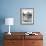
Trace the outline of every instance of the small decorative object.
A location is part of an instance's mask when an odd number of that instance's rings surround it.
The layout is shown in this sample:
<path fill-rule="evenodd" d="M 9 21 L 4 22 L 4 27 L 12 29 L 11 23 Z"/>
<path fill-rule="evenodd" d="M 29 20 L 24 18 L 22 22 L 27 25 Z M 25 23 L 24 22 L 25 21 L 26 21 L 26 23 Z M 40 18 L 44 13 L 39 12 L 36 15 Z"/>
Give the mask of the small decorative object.
<path fill-rule="evenodd" d="M 21 8 L 20 11 L 20 16 L 21 14 L 20 18 L 21 20 L 19 21 L 23 24 L 33 24 L 34 22 L 34 8 Z"/>
<path fill-rule="evenodd" d="M 25 35 L 30 35 L 27 33 L 25 33 Z"/>
<path fill-rule="evenodd" d="M 8 34 L 11 35 L 10 30 L 10 25 L 13 25 L 14 23 L 14 18 L 5 18 L 5 25 L 9 25 L 9 30 Z"/>
<path fill-rule="evenodd" d="M 34 34 L 31 32 L 26 32 L 25 35 L 35 35 L 35 32 Z"/>

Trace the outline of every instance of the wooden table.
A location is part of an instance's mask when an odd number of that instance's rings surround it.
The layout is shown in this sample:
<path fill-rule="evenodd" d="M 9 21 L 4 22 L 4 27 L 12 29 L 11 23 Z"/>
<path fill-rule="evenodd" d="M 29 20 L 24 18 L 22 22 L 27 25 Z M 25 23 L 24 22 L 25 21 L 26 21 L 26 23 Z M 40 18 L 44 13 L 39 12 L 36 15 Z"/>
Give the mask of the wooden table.
<path fill-rule="evenodd" d="M 25 35 L 26 32 L 11 32 L 11 35 L 8 35 L 6 31 L 4 34 L 4 46 L 43 46 L 43 35 L 39 32 L 34 32 L 32 33 L 37 33 L 39 35 Z"/>

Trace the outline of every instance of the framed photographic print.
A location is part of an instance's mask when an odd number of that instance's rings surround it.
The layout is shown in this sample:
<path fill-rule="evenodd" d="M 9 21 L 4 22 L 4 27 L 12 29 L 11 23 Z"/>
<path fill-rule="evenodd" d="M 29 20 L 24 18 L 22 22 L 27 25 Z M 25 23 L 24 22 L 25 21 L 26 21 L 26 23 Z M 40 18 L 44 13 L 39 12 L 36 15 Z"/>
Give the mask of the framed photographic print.
<path fill-rule="evenodd" d="M 20 11 L 20 20 L 21 24 L 33 24 L 34 22 L 34 8 L 21 8 Z"/>

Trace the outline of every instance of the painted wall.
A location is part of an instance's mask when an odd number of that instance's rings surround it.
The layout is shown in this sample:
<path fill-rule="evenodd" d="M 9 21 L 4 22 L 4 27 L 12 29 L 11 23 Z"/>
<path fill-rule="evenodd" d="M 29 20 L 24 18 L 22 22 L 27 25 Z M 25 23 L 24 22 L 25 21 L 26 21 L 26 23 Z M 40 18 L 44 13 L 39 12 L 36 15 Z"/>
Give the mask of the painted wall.
<path fill-rule="evenodd" d="M 46 6 L 46 1 L 44 0 L 18 0 L 20 1 L 16 0 L 1 0 L 1 13 L 0 18 L 6 17 L 4 18 L 9 17 L 13 17 L 15 20 L 14 26 L 11 27 L 11 31 L 41 31 L 41 32 L 46 31 L 46 25 L 45 27 L 46 23 L 46 20 L 45 22 L 46 18 L 46 8 L 45 4 Z M 32 25 L 24 25 L 20 24 L 20 8 L 34 8 L 34 24 Z M 1 27 L 2 32 L 9 31 L 7 30 L 8 28 L 4 23 Z M 18 29 L 19 29 L 20 30 L 18 30 Z M 44 29 L 45 29 L 45 30 L 44 31 Z"/>
<path fill-rule="evenodd" d="M 46 0 L 0 0 L 0 19 L 2 20 L 3 18 L 3 20 L 7 17 L 13 17 L 15 20 L 15 22 L 13 26 L 11 26 L 11 32 L 28 32 L 26 31 L 31 32 L 31 31 L 34 32 L 39 31 L 43 33 L 43 35 L 46 36 L 46 4 Z M 20 24 L 20 8 L 34 8 L 34 24 L 32 25 L 24 25 Z M 8 26 L 3 23 L 2 22 L 1 20 L 0 27 L 0 32 L 8 32 Z M 45 46 L 46 42 L 46 41 L 44 41 L 44 46 Z M 46 37 L 45 37 L 44 36 L 44 40 L 46 40 L 46 39 L 45 39 Z"/>

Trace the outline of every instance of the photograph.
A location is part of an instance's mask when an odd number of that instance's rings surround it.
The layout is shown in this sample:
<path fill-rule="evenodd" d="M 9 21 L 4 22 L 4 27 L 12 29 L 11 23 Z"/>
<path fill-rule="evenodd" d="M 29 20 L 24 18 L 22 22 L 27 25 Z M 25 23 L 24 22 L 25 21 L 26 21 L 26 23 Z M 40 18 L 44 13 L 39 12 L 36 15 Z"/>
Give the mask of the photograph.
<path fill-rule="evenodd" d="M 34 22 L 34 8 L 21 8 L 20 11 L 20 17 L 21 21 L 20 19 L 21 23 L 22 24 L 33 24 Z"/>

